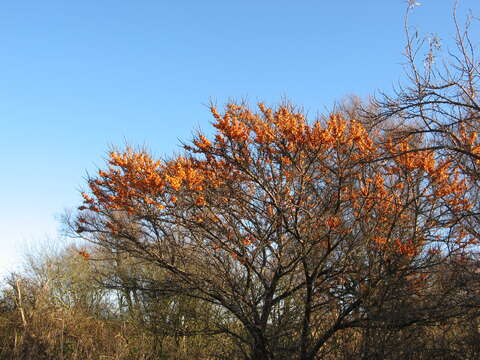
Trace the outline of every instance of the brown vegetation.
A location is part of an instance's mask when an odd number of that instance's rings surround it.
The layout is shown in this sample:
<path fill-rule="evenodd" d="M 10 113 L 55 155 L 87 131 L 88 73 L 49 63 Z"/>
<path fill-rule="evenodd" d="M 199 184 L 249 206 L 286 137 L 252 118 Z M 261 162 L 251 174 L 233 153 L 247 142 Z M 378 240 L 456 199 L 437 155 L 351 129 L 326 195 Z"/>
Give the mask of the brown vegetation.
<path fill-rule="evenodd" d="M 429 48 L 425 72 L 419 73 L 414 39 L 409 37 L 407 51 L 412 85 L 363 107 L 355 103 L 311 122 L 291 104 L 253 109 L 245 104 L 228 104 L 222 113 L 212 106 L 214 136 L 199 133 L 184 146 L 185 154 L 165 161 L 154 159 L 147 152 L 130 149 L 111 152 L 107 167 L 88 180 L 89 191 L 83 193 L 84 203 L 68 221 L 77 236 L 91 244 L 82 248 L 71 247 L 57 255 L 32 262 L 29 275 L 13 275 L 4 288 L 0 304 L 2 357 L 8 359 L 297 359 L 475 359 L 480 357 L 478 315 L 480 304 L 478 244 L 478 188 L 480 156 L 478 88 L 478 64 L 467 34 L 457 31 L 458 54 L 455 65 L 440 72 L 432 63 L 434 46 Z"/>

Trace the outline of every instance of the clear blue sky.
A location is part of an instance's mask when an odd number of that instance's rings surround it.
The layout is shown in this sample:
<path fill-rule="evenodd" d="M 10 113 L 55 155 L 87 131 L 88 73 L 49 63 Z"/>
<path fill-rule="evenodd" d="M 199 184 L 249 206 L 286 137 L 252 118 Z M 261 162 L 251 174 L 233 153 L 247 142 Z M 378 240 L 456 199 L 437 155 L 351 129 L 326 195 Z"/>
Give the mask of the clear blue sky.
<path fill-rule="evenodd" d="M 80 204 L 79 189 L 83 187 L 86 173 L 101 165 L 109 145 L 146 144 L 158 155 L 179 151 L 177 138 L 188 139 L 193 128 L 209 129 L 210 116 L 205 106 L 211 98 L 222 105 L 230 99 L 248 98 L 252 103 L 261 100 L 271 104 L 287 97 L 313 114 L 331 107 L 334 102 L 349 94 L 365 96 L 379 89 L 388 89 L 402 77 L 403 21 L 406 4 L 403 0 L 272 1 L 268 0 L 242 1 L 91 0 L 75 1 L 33 0 L 7 1 L 0 3 L 0 149 L 2 156 L 0 167 L 0 273 L 6 272 L 19 262 L 24 242 L 38 242 L 47 237 L 56 238 L 59 225 L 57 215 Z M 447 43 L 452 34 L 451 12 L 453 0 L 419 0 L 423 4 L 413 9 L 412 22 L 424 33 L 437 32 Z M 471 7 L 478 16 L 480 9 L 479 0 L 461 0 L 461 14 Z"/>

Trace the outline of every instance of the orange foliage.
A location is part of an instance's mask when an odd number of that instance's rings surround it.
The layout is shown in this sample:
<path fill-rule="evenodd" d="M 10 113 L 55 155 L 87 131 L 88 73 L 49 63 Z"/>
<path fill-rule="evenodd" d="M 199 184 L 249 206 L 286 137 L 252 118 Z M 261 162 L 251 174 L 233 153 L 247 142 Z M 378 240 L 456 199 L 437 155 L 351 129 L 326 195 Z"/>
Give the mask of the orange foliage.
<path fill-rule="evenodd" d="M 124 153 L 111 152 L 108 171 L 100 170 L 97 178 L 89 180 L 91 196 L 83 193 L 85 208 L 102 213 L 117 211 L 139 216 L 176 216 L 176 209 L 189 209 L 190 204 L 202 209 L 192 213 L 191 220 L 196 224 L 227 227 L 226 217 L 215 214 L 226 208 L 242 214 L 242 204 L 261 203 L 268 220 L 280 226 L 300 214 L 305 214 L 300 225 L 311 238 L 316 238 L 311 229 L 325 228 L 344 234 L 351 233 L 358 224 L 367 224 L 373 237 L 372 244 L 383 250 L 394 247 L 396 252 L 413 257 L 421 251 L 424 243 L 416 238 L 397 235 L 389 230 L 395 225 L 414 232 L 418 225 L 418 217 L 411 205 L 414 197 L 428 200 L 431 212 L 445 204 L 459 211 L 471 206 L 465 198 L 466 186 L 451 162 L 436 160 L 434 151 L 413 151 L 408 142 L 392 143 L 392 139 L 381 139 L 380 135 L 371 133 L 359 122 L 354 119 L 347 120 L 341 114 L 331 114 L 326 122 L 318 120 L 310 124 L 303 114 L 285 106 L 273 109 L 259 103 L 259 112 L 254 112 L 246 107 L 230 104 L 222 115 L 213 106 L 211 110 L 217 131 L 212 141 L 202 134 L 197 135 L 191 145 L 185 146 L 186 154 L 165 162 L 157 161 L 144 152 L 127 149 Z M 327 217 L 318 212 L 330 193 L 338 194 L 336 212 Z M 226 249 L 234 259 L 238 255 L 225 246 L 225 242 L 211 241 L 214 250 Z M 237 244 L 250 245 L 254 244 L 251 238 L 239 233 Z M 276 209 L 281 209 L 284 218 L 276 217 Z M 477 135 L 470 135 L 470 143 L 474 143 Z M 228 243 L 233 248 L 239 245 Z"/>
<path fill-rule="evenodd" d="M 87 261 L 88 260 L 90 259 L 90 254 L 88 252 L 84 251 L 79 251 L 78 254 L 83 257 L 83 259 Z"/>

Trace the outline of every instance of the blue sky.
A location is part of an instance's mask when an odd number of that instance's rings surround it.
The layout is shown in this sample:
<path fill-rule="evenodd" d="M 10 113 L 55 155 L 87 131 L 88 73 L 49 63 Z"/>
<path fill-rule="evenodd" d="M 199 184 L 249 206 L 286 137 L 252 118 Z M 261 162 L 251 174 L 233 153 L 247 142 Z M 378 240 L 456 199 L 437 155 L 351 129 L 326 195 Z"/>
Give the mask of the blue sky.
<path fill-rule="evenodd" d="M 211 99 L 222 105 L 232 98 L 274 104 L 286 97 L 312 114 L 330 109 L 335 102 L 350 94 L 365 97 L 379 89 L 388 90 L 402 78 L 403 22 L 406 4 L 403 0 L 288 1 L 284 0 L 231 1 L 87 0 L 80 1 L 27 0 L 23 1 L 2 1 L 0 5 L 0 149 L 2 156 L 0 167 L 0 273 L 4 274 L 19 264 L 25 244 L 42 242 L 46 237 L 56 239 L 59 226 L 58 216 L 65 210 L 80 204 L 79 190 L 83 187 L 86 174 L 101 166 L 110 145 L 146 145 L 159 156 L 179 151 L 178 139 L 189 139 L 193 128 L 209 129 L 210 118 L 206 105 Z M 447 46 L 453 33 L 451 14 L 453 0 L 419 0 L 423 3 L 413 10 L 411 21 L 423 33 L 437 32 Z M 460 15 L 469 9 L 480 15 L 480 4 L 475 0 L 462 0 L 460 4 Z"/>

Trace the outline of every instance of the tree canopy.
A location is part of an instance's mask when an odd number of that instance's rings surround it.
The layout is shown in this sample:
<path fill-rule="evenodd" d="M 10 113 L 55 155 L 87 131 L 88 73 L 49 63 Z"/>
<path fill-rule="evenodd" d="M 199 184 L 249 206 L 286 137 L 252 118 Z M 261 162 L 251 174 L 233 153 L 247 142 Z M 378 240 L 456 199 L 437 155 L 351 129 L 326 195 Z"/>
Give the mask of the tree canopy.
<path fill-rule="evenodd" d="M 437 153 L 426 144 L 419 151 L 414 148 L 426 140 L 419 136 L 394 142 L 391 132 L 364 121 L 356 112 L 334 113 L 311 122 L 292 106 L 284 105 L 272 108 L 259 103 L 257 112 L 245 105 L 229 104 L 223 113 L 211 107 L 216 132 L 211 139 L 199 132 L 181 155 L 166 161 L 154 159 L 145 151 L 110 152 L 109 167 L 88 180 L 90 191 L 83 194 L 84 204 L 76 221 L 77 232 L 92 242 L 126 252 L 163 269 L 168 279 L 162 286 L 163 291 L 185 295 L 217 306 L 232 318 L 230 322 L 211 325 L 236 340 L 241 353 L 252 359 L 293 358 L 312 359 L 321 354 L 325 344 L 341 330 L 359 327 L 401 327 L 451 317 L 459 310 L 448 286 L 433 290 L 438 267 L 453 257 L 462 257 L 478 242 L 455 215 L 471 209 L 466 182 L 454 161 Z M 386 318 L 385 310 L 396 315 Z"/>

